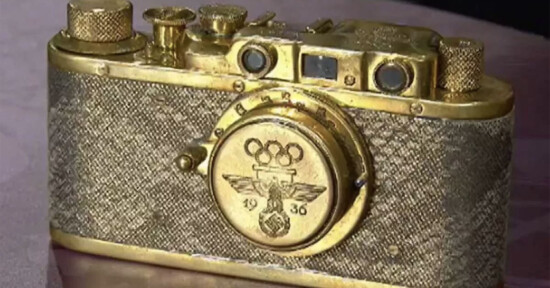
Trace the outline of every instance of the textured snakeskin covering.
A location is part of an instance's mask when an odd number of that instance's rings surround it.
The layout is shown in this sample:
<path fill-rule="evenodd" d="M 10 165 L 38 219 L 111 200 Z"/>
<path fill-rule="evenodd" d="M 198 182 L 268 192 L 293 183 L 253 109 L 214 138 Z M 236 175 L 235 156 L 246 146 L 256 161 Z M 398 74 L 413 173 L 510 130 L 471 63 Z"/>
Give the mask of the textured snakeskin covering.
<path fill-rule="evenodd" d="M 225 107 L 239 95 L 230 93 L 116 79 L 65 72 L 50 67 L 49 152 L 50 156 L 51 227 L 79 236 L 188 254 L 208 255 L 262 265 L 273 265 L 287 269 L 306 269 L 339 276 L 414 287 L 495 287 L 502 277 L 510 174 L 512 116 L 483 121 L 457 121 L 426 119 L 358 109 L 347 109 L 365 135 L 374 160 L 376 186 L 368 215 L 357 232 L 338 246 L 322 254 L 304 258 L 286 258 L 270 254 L 254 247 L 226 226 L 218 214 L 203 179 L 196 175 L 180 173 L 173 161 L 183 147 L 191 141 L 209 133 Z M 389 252 L 392 245 L 397 246 L 399 254 Z"/>

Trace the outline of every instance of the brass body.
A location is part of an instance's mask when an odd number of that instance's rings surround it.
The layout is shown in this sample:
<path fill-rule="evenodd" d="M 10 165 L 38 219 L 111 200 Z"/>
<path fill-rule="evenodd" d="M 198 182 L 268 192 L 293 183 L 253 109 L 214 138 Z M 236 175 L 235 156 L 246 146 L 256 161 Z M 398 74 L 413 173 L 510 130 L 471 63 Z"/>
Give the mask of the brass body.
<path fill-rule="evenodd" d="M 131 31 L 131 5 L 121 0 L 105 5 L 105 9 L 88 9 L 86 0 L 69 3 L 69 26 L 52 39 L 48 47 L 50 66 L 64 71 L 159 85 L 173 85 L 207 92 L 206 97 L 222 97 L 228 93 L 238 93 L 238 98 L 201 100 L 224 103 L 215 125 L 188 124 L 201 130 L 201 136 L 187 142 L 171 160 L 184 174 L 195 173 L 205 177 L 214 216 L 249 245 L 280 257 L 307 257 L 336 249 L 359 230 L 370 229 L 360 225 L 369 219 L 369 202 L 386 207 L 395 204 L 376 202 L 377 172 L 370 155 L 372 146 L 380 145 L 360 131 L 356 122 L 362 117 L 360 111 L 371 111 L 427 120 L 430 124 L 448 121 L 506 123 L 513 108 L 513 92 L 508 84 L 483 74 L 483 45 L 472 40 L 444 38 L 430 29 L 352 20 L 334 24 L 330 19 L 321 19 L 299 31 L 290 30 L 269 12 L 246 24 L 247 11 L 242 7 L 227 5 L 207 5 L 198 10 L 201 25 L 189 25 L 195 18 L 195 12 L 187 8 L 170 7 L 149 9 L 142 16 L 154 26 L 152 38 Z M 63 231 L 63 225 L 53 225 L 52 236 L 56 242 L 76 250 L 176 267 L 304 285 L 331 287 L 399 287 L 358 279 L 352 280 L 313 273 L 300 276 L 293 271 L 284 272 L 198 257 L 166 253 L 155 247 L 140 248 L 131 244 L 119 246 L 95 239 L 86 239 L 86 233 L 73 236 Z M 245 62 L 248 49 L 255 49 L 261 68 L 250 72 Z M 160 111 L 172 111 L 165 96 L 157 95 L 152 100 Z M 313 56 L 324 65 L 313 72 L 323 76 L 313 76 L 304 63 Z M 415 203 L 413 188 L 404 187 L 405 203 Z M 403 81 L 397 90 L 387 90 L 381 81 Z M 399 242 L 386 247 L 393 258 L 400 254 Z M 376 76 L 381 66 L 398 75 Z M 393 284 L 390 276 L 372 277 Z M 55 109 L 64 110 L 56 100 L 50 102 Z M 414 227 L 409 227 L 405 236 L 415 235 Z M 415 280 L 397 280 L 401 283 L 415 285 Z M 148 254 L 135 258 L 134 252 Z M 400 161 L 397 157 L 385 161 Z M 439 199 L 427 199 L 436 204 Z M 388 130 L 389 135 L 400 132 Z M 374 221 L 376 225 L 389 225 Z"/>
<path fill-rule="evenodd" d="M 132 18 L 133 8 L 131 3 L 126 0 L 101 0 L 97 1 L 77 0 L 71 0 L 68 5 L 68 34 L 72 37 L 79 40 L 90 42 L 118 42 L 132 37 L 133 32 L 132 25 Z"/>

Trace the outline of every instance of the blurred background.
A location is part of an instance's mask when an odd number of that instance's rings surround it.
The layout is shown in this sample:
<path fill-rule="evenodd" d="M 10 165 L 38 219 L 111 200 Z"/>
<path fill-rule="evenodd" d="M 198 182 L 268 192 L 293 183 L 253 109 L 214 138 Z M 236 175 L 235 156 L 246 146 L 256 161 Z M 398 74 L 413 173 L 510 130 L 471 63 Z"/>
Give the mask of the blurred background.
<path fill-rule="evenodd" d="M 541 35 L 548 39 L 550 26 L 549 20 L 550 1 L 546 0 L 503 1 L 499 1 L 491 0 L 487 1 L 471 0 L 452 0 L 448 1 L 428 0 L 405 0 L 405 2 L 448 11 L 463 15 L 496 23 L 501 25 L 508 26 L 523 31 Z"/>

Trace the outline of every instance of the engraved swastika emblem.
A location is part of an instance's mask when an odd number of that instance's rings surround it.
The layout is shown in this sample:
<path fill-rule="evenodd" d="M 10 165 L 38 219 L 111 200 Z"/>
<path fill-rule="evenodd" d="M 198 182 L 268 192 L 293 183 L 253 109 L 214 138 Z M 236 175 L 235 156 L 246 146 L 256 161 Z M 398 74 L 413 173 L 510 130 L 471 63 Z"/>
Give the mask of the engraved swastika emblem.
<path fill-rule="evenodd" d="M 225 140 L 216 150 L 211 172 L 212 188 L 216 202 L 223 215 L 233 228 L 255 243 L 271 247 L 292 247 L 311 241 L 325 229 L 327 224 L 334 216 L 335 191 L 330 162 L 317 142 L 307 134 L 276 122 L 265 122 L 245 125 L 234 131 L 229 130 Z"/>
<path fill-rule="evenodd" d="M 259 213 L 259 226 L 264 233 L 270 237 L 280 237 L 286 235 L 289 231 L 291 227 L 291 223 L 290 218 L 284 210 L 283 199 L 292 199 L 301 202 L 311 202 L 316 200 L 319 195 L 325 191 L 327 187 L 294 182 L 294 177 L 298 171 L 289 167 L 299 162 L 304 158 L 304 152 L 301 146 L 295 143 L 288 143 L 285 147 L 278 141 L 274 140 L 270 140 L 263 143 L 257 138 L 248 138 L 244 145 L 244 150 L 248 156 L 253 157 L 256 163 L 251 167 L 255 173 L 255 177 L 250 177 L 224 174 L 223 178 L 229 182 L 234 190 L 241 194 L 248 195 L 258 195 L 267 199 L 267 206 Z"/>

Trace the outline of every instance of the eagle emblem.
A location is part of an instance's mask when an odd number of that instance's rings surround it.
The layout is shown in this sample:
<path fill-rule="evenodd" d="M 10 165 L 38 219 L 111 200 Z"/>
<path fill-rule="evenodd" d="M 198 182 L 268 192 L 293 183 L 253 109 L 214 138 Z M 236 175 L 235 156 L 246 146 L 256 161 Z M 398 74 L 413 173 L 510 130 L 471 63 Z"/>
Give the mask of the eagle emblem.
<path fill-rule="evenodd" d="M 285 236 L 289 231 L 291 226 L 290 219 L 284 209 L 283 200 L 288 199 L 307 203 L 315 201 L 327 188 L 326 187 L 294 182 L 297 171 L 291 168 L 294 164 L 299 163 L 303 158 L 304 152 L 300 145 L 293 143 L 289 143 L 285 146 L 276 140 L 272 140 L 262 143 L 258 138 L 251 138 L 245 141 L 244 148 L 246 155 L 254 158 L 256 163 L 251 167 L 255 173 L 255 177 L 249 177 L 224 174 L 223 177 L 237 193 L 244 195 L 259 196 L 267 199 L 267 206 L 259 213 L 259 228 L 268 236 L 274 238 Z"/>

